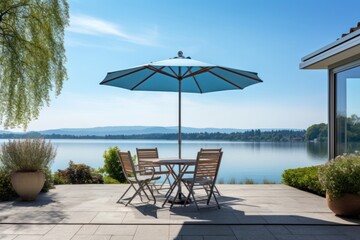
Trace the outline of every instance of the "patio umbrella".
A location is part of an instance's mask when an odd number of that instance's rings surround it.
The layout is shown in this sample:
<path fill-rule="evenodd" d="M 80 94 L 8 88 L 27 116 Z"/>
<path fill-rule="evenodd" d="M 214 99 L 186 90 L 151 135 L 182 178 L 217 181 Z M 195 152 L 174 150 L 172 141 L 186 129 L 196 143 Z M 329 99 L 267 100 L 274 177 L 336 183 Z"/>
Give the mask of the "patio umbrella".
<path fill-rule="evenodd" d="M 178 126 L 178 155 L 181 159 L 181 92 L 198 93 L 203 93 L 228 90 L 241 90 L 248 86 L 263 81 L 258 77 L 257 73 L 219 66 L 214 65 L 195 60 L 188 57 L 184 57 L 182 51 L 178 51 L 178 56 L 170 59 L 154 62 L 127 69 L 107 73 L 106 78 L 99 84 L 113 86 L 131 90 L 144 91 L 155 91 L 178 92 L 178 109 L 179 113 L 178 118 L 179 123 Z"/>

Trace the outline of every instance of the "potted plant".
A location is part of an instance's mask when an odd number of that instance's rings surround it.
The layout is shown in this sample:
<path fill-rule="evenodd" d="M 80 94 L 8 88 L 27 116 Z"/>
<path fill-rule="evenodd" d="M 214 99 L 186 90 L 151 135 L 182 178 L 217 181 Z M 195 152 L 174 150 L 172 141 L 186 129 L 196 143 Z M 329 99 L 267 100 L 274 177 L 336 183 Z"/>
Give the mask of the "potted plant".
<path fill-rule="evenodd" d="M 320 182 L 326 191 L 326 197 L 328 206 L 336 215 L 345 216 L 358 216 L 360 213 L 360 156 L 359 152 L 352 154 L 346 154 L 338 156 L 325 164 L 319 167 L 319 178 Z"/>
<path fill-rule="evenodd" d="M 43 139 L 35 138 L 37 139 L 11 140 L 1 145 L 0 159 L 5 168 L 11 170 L 11 183 L 16 193 L 25 201 L 30 201 L 35 200 L 38 194 L 43 187 L 45 180 L 45 176 L 44 172 L 50 165 L 53 161 L 56 155 L 56 150 L 53 146 L 50 141 L 46 141 Z"/>

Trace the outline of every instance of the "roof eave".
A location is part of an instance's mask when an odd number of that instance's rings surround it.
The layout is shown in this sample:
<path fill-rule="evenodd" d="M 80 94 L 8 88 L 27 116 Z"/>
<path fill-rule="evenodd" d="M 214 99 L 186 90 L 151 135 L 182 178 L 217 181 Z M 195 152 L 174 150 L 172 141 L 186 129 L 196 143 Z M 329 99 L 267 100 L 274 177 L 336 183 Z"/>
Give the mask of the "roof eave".
<path fill-rule="evenodd" d="M 360 54 L 360 31 L 355 31 L 320 49 L 303 57 L 299 67 L 302 69 L 329 69 L 331 66 L 336 65 L 337 62 L 342 62 L 347 59 L 349 59 L 359 54 Z"/>

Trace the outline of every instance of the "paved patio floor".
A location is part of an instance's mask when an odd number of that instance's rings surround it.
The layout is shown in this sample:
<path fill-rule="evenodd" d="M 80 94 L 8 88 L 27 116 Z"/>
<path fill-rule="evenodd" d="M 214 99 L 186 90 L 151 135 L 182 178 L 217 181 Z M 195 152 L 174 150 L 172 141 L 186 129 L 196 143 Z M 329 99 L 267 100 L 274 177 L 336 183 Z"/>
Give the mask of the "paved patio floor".
<path fill-rule="evenodd" d="M 0 239 L 94 239 L 195 239 L 227 239 L 330 239 L 360 239 L 360 218 L 350 219 L 338 217 L 328 210 L 324 198 L 283 185 L 217 185 L 222 195 L 219 200 L 222 207 L 219 211 L 216 207 L 205 207 L 198 210 L 193 206 L 188 207 L 176 206 L 170 209 L 168 204 L 162 208 L 164 190 L 157 194 L 157 204 L 144 203 L 138 198 L 134 199 L 134 204 L 127 207 L 116 202 L 128 185 L 61 185 L 45 194 L 41 194 L 36 202 L 23 202 L 19 200 L 0 203 Z"/>

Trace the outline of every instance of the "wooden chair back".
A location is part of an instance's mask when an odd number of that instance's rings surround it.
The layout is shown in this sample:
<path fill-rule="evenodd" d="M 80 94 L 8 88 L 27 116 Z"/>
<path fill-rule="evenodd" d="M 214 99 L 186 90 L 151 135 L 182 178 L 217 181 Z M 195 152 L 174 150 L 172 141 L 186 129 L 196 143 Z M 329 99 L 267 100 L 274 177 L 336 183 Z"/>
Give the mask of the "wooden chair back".
<path fill-rule="evenodd" d="M 135 167 L 133 162 L 132 159 L 130 151 L 126 152 L 122 152 L 118 151 L 119 159 L 121 165 L 126 178 L 128 179 L 128 177 L 135 176 Z"/>
<path fill-rule="evenodd" d="M 141 149 L 137 148 L 136 150 L 137 152 L 137 156 L 139 161 L 149 159 L 154 159 L 159 158 L 158 151 L 158 149 L 156 148 Z"/>
<path fill-rule="evenodd" d="M 201 151 L 204 149 L 201 149 L 197 156 L 197 161 L 196 163 L 194 177 L 195 179 L 200 178 L 205 178 L 212 179 L 215 183 L 217 176 L 222 156 L 223 152 L 219 151 Z"/>

